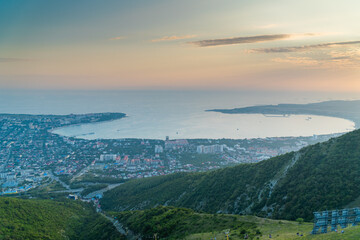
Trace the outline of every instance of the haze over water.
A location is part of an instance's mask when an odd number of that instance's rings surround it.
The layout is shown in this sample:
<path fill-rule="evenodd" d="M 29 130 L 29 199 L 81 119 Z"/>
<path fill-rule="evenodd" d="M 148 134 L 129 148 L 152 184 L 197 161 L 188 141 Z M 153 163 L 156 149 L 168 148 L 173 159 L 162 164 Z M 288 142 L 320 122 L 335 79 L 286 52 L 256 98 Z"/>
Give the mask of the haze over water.
<path fill-rule="evenodd" d="M 310 136 L 314 134 L 323 134 L 344 132 L 354 130 L 354 123 L 348 120 L 330 117 L 316 116 L 294 115 L 287 117 L 270 117 L 259 114 L 247 115 L 236 114 L 232 115 L 213 112 L 205 112 L 205 110 L 219 108 L 231 108 L 267 104 L 290 103 L 306 103 L 333 100 L 357 100 L 356 94 L 344 94 L 284 92 L 191 91 L 65 91 L 2 91 L 0 97 L 0 113 L 55 114 L 85 113 L 100 112 L 121 112 L 128 114 L 126 118 L 109 122 L 71 126 L 55 130 L 54 132 L 63 135 L 89 139 L 104 138 L 140 138 L 163 139 L 167 136 L 174 138 L 245 138 L 285 136 Z"/>

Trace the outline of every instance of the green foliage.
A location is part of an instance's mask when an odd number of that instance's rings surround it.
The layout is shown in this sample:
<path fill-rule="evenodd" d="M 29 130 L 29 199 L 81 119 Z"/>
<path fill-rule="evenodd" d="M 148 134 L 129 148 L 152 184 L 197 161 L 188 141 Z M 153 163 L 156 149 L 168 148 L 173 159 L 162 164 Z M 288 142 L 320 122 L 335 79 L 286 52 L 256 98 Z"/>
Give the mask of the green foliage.
<path fill-rule="evenodd" d="M 360 131 L 358 130 L 337 138 L 332 139 L 325 143 L 318 144 L 305 148 L 300 151 L 301 159 L 289 170 L 287 175 L 279 183 L 279 187 L 274 189 L 274 191 L 267 204 L 276 206 L 274 216 L 278 218 L 295 219 L 300 216 L 306 220 L 311 220 L 313 211 L 341 208 L 355 200 L 359 197 L 360 187 Z"/>
<path fill-rule="evenodd" d="M 106 193 L 102 200 L 103 208 L 109 210 L 119 210 L 142 209 L 150 208 L 157 205 L 169 205 L 194 209 L 214 213 L 219 212 L 239 214 L 254 214 L 265 217 L 271 216 L 275 218 L 295 220 L 297 218 L 303 218 L 307 221 L 312 220 L 314 211 L 341 208 L 358 199 L 360 191 L 360 129 L 325 142 L 304 148 L 298 152 L 285 154 L 256 164 L 245 164 L 204 173 L 181 173 L 147 179 L 132 180 Z"/>
<path fill-rule="evenodd" d="M 44 183 L 44 184 L 36 188 L 32 189 L 27 192 L 19 194 L 21 198 L 29 198 L 34 197 L 42 199 L 47 199 L 60 198 L 64 199 L 68 194 L 69 193 L 63 192 L 60 191 L 67 190 L 58 182 L 53 180 L 50 182 Z"/>
<path fill-rule="evenodd" d="M 96 213 L 90 205 L 77 201 L 64 200 L 62 201 L 38 200 L 24 200 L 13 198 L 0 198 L 0 239 L 85 239 L 122 239 L 120 235 L 109 221 L 100 215 Z"/>
<path fill-rule="evenodd" d="M 296 221 L 297 222 L 300 224 L 304 223 L 304 219 L 302 218 L 297 218 Z"/>
<path fill-rule="evenodd" d="M 141 234 L 145 238 L 151 238 L 156 234 L 159 239 L 181 239 L 190 234 L 210 232 L 215 231 L 221 231 L 225 229 L 232 229 L 232 231 L 243 238 L 245 234 L 247 234 L 252 237 L 259 233 L 255 223 L 246 221 L 239 221 L 238 216 L 228 215 L 217 215 L 196 213 L 192 210 L 183 208 L 167 207 L 158 206 L 158 207 L 143 211 L 132 211 L 116 213 L 112 214 L 118 218 L 118 220 L 137 234 Z"/>
<path fill-rule="evenodd" d="M 278 172 L 291 158 L 293 154 L 288 154 L 277 158 L 255 164 L 245 164 L 204 173 L 182 173 L 145 179 L 133 180 L 105 193 L 102 202 L 104 209 L 113 210 L 126 210 L 135 208 L 149 208 L 158 204 L 163 205 L 168 204 L 168 205 L 185 207 L 208 212 L 213 213 L 220 211 L 234 213 L 239 213 L 249 205 L 258 201 L 258 195 L 261 194 L 261 189 L 269 180 L 275 176 Z"/>
<path fill-rule="evenodd" d="M 71 182 L 72 176 L 68 175 L 59 175 L 58 178 L 62 181 L 67 184 L 70 184 Z"/>
<path fill-rule="evenodd" d="M 126 181 L 127 180 L 117 178 L 100 176 L 95 176 L 94 174 L 88 173 L 86 174 L 85 174 L 78 179 L 76 179 L 72 182 L 73 184 L 92 183 L 106 183 L 111 184 L 122 183 Z"/>
<path fill-rule="evenodd" d="M 70 182 L 72 183 L 68 186 L 72 189 L 75 189 L 84 188 L 87 186 L 85 184 L 74 182 Z"/>
<path fill-rule="evenodd" d="M 92 192 L 100 190 L 107 187 L 109 185 L 107 184 L 94 184 L 96 185 L 91 185 L 86 187 L 81 193 L 82 196 L 85 196 Z"/>

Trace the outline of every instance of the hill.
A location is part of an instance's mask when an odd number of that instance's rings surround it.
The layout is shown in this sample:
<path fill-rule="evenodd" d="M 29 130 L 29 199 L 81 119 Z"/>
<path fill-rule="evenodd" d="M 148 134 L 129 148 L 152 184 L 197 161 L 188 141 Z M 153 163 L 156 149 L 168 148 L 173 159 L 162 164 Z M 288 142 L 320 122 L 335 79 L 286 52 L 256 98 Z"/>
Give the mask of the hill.
<path fill-rule="evenodd" d="M 0 239 L 85 239 L 105 239 L 125 239 L 116 230 L 112 223 L 97 213 L 87 204 L 76 201 L 65 200 L 61 201 L 41 200 L 25 200 L 13 198 L 0 198 Z"/>
<path fill-rule="evenodd" d="M 105 193 L 102 203 L 103 209 L 115 211 L 145 209 L 160 205 L 168 205 L 189 208 L 210 213 L 253 214 L 264 217 L 292 220 L 301 217 L 307 220 L 312 220 L 314 211 L 340 208 L 358 202 L 360 193 L 360 131 L 357 130 L 334 139 L 304 148 L 297 152 L 293 152 L 254 164 L 242 164 L 237 166 L 204 173 L 183 173 L 146 179 L 142 179 L 130 181 L 110 191 Z"/>
<path fill-rule="evenodd" d="M 127 228 L 134 232 L 137 236 L 141 236 L 144 239 L 154 239 L 155 234 L 158 239 L 186 239 L 190 240 L 209 239 L 226 239 L 225 233 L 229 232 L 230 239 L 244 239 L 246 235 L 250 239 L 268 239 L 271 233 L 272 239 L 283 240 L 299 239 L 298 233 L 304 236 L 300 239 L 311 239 L 315 240 L 330 239 L 359 239 L 360 235 L 360 226 L 346 228 L 344 233 L 333 233 L 314 235 L 310 235 L 313 225 L 312 223 L 265 219 L 253 216 L 246 216 L 223 214 L 211 214 L 195 212 L 191 209 L 159 206 L 151 209 L 136 211 L 130 211 L 115 213 L 116 212 L 109 213 L 115 217 Z"/>
<path fill-rule="evenodd" d="M 225 229 L 232 229 L 232 233 L 240 237 L 244 238 L 245 233 L 246 234 L 252 237 L 260 233 L 254 222 L 246 221 L 239 221 L 238 216 L 230 215 L 216 215 L 200 213 L 197 213 L 192 210 L 183 208 L 167 207 L 158 206 L 158 207 L 142 211 L 131 211 L 116 213 L 112 213 L 113 216 L 116 216 L 119 221 L 131 230 L 137 234 L 139 234 L 145 238 L 153 238 L 155 233 L 159 239 L 181 239 L 192 234 L 212 232 L 220 232 Z"/>

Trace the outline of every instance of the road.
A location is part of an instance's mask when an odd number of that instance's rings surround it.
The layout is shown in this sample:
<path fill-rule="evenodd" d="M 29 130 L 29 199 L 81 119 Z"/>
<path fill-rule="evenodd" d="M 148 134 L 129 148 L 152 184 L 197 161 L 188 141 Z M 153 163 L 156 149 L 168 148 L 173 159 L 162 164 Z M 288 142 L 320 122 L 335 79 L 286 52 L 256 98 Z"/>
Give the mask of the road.
<path fill-rule="evenodd" d="M 50 178 L 58 182 L 65 188 L 68 190 L 71 190 L 70 186 L 61 180 L 50 171 L 47 172 L 47 173 Z"/>
<path fill-rule="evenodd" d="M 104 214 L 100 208 L 97 208 L 97 211 L 106 218 L 110 221 L 111 221 L 114 226 L 117 230 L 119 232 L 123 235 L 126 236 L 127 239 L 132 240 L 141 240 L 141 237 L 137 236 L 136 236 L 129 230 L 125 230 L 120 222 L 117 220 Z M 67 193 L 74 193 L 78 195 L 79 195 L 82 190 L 83 192 L 83 188 L 75 189 L 71 189 L 69 185 L 62 181 L 57 177 L 50 171 L 49 170 L 48 175 L 51 179 L 52 179 L 59 182 L 66 190 L 58 191 L 55 192 L 60 193 L 60 192 Z M 109 185 L 105 188 L 92 192 L 85 196 L 84 199 L 90 199 L 94 197 L 99 194 L 103 195 L 103 193 L 112 189 L 124 183 L 116 183 L 118 184 L 113 184 Z"/>
<path fill-rule="evenodd" d="M 103 195 L 103 193 L 112 189 L 124 183 L 118 183 L 116 184 L 111 184 L 109 185 L 105 188 L 95 191 L 90 193 L 83 198 L 88 199 L 90 199 L 94 197 L 99 194 L 102 195 Z"/>

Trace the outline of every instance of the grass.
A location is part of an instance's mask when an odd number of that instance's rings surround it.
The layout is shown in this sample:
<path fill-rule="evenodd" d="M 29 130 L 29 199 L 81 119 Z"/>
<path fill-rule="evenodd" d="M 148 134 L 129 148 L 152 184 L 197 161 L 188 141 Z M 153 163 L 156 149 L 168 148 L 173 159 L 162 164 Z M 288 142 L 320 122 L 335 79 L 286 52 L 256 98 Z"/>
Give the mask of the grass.
<path fill-rule="evenodd" d="M 343 229 L 344 231 L 344 233 L 336 232 L 338 233 L 333 232 L 325 234 L 314 235 L 310 235 L 306 236 L 307 237 L 303 239 L 320 240 L 339 240 L 339 239 L 343 240 L 347 240 L 360 239 L 360 226 L 356 226 L 354 227 L 350 227 Z"/>
<path fill-rule="evenodd" d="M 360 239 L 360 226 L 346 228 L 344 233 L 338 232 L 339 233 L 332 232 L 325 234 L 312 235 L 313 223 L 305 222 L 300 223 L 293 221 L 267 219 L 254 216 L 246 216 L 226 214 L 217 214 L 199 213 L 186 208 L 166 207 L 158 206 L 158 207 L 146 210 L 138 211 L 114 212 L 107 212 L 112 216 L 117 218 L 122 224 L 137 234 L 141 234 L 144 238 L 151 237 L 156 233 L 160 239 L 182 239 L 193 240 L 226 239 L 226 232 L 230 232 L 229 239 L 236 240 L 244 239 L 245 235 L 248 235 L 249 239 L 269 239 L 271 233 L 272 239 L 283 240 L 303 239 L 314 240 L 341 240 Z"/>
<path fill-rule="evenodd" d="M 284 240 L 302 239 L 307 240 L 347 240 L 360 239 L 360 226 L 344 228 L 344 233 L 337 232 L 339 233 L 332 232 L 324 234 L 313 235 L 309 233 L 312 231 L 313 223 L 307 223 L 299 224 L 296 222 L 288 221 L 284 221 L 265 219 L 255 217 L 251 216 L 238 216 L 238 221 L 248 221 L 252 222 L 257 223 L 258 227 L 262 234 L 262 236 L 258 236 L 253 239 L 269 239 L 269 234 L 273 235 L 271 239 Z M 217 240 L 226 239 L 225 229 L 220 231 L 193 234 L 186 237 L 185 239 L 190 240 L 214 239 L 216 237 Z M 244 239 L 243 237 L 239 237 L 237 231 L 230 231 L 230 239 L 236 240 L 239 239 Z M 302 237 L 297 236 L 298 232 L 304 236 Z"/>
<path fill-rule="evenodd" d="M 236 216 L 236 221 L 242 222 L 246 222 L 255 223 L 260 231 L 262 233 L 254 237 L 253 239 L 269 239 L 269 234 L 271 234 L 273 239 L 285 240 L 292 239 L 296 239 L 300 238 L 296 235 L 297 232 L 305 234 L 306 233 L 310 233 L 312 229 L 312 223 L 304 223 L 300 224 L 296 222 L 288 221 L 283 221 L 260 218 L 253 216 Z M 216 239 L 226 239 L 225 231 L 228 229 L 223 229 L 225 230 L 205 233 L 199 233 L 190 235 L 184 238 L 188 240 L 213 239 L 216 237 Z M 230 229 L 229 239 L 245 239 L 238 231 Z"/>

